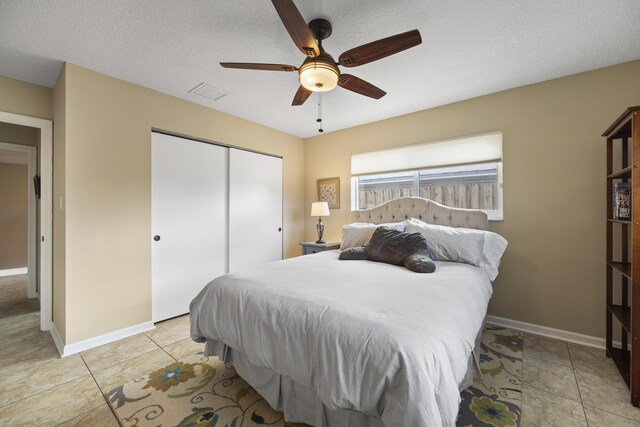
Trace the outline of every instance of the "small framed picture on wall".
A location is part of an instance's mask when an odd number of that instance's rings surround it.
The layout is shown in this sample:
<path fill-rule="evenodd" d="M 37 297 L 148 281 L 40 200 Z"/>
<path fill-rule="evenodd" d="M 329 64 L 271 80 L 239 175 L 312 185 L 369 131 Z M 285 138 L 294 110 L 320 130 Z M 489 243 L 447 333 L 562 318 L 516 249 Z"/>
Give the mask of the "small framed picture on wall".
<path fill-rule="evenodd" d="M 340 209 L 340 178 L 338 177 L 331 178 L 319 179 L 317 181 L 318 201 L 323 202 L 327 202 L 330 209 Z"/>

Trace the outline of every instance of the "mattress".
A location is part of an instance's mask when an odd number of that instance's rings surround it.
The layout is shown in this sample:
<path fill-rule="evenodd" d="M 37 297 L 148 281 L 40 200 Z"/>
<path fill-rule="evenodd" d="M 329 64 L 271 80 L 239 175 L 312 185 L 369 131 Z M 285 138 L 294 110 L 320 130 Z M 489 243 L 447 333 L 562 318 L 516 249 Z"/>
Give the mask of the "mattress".
<path fill-rule="evenodd" d="M 460 400 L 459 387 L 465 381 L 470 357 L 485 316 L 492 289 L 489 279 L 482 270 L 467 264 L 439 262 L 435 274 L 417 274 L 402 267 L 368 261 L 338 261 L 338 251 L 329 251 L 262 265 L 251 270 L 222 276 L 210 282 L 191 303 L 191 337 L 198 342 L 207 342 L 207 355 L 235 354 L 237 361 L 254 380 L 244 378 L 258 390 L 266 374 L 272 373 L 316 399 L 306 416 L 303 410 L 287 411 L 286 404 L 282 405 L 287 421 L 317 424 L 317 401 L 329 412 L 338 410 L 360 414 L 387 426 L 454 426 Z"/>

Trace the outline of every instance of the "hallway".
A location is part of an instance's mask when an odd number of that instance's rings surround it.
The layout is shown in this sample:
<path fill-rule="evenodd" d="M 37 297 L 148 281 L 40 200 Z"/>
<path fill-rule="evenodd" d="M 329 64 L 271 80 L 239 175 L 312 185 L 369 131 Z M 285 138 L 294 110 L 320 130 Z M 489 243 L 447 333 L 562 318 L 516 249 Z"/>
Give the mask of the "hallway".
<path fill-rule="evenodd" d="M 49 332 L 40 332 L 40 321 L 39 302 L 37 298 L 27 299 L 27 275 L 16 275 L 12 276 L 0 277 L 0 343 L 0 358 L 3 362 L 0 366 L 0 377 L 7 378 L 10 372 L 14 373 L 28 367 L 32 367 L 60 357 Z M 5 403 L 0 397 L 0 407 Z M 0 396 L 4 386 L 0 384 Z"/>

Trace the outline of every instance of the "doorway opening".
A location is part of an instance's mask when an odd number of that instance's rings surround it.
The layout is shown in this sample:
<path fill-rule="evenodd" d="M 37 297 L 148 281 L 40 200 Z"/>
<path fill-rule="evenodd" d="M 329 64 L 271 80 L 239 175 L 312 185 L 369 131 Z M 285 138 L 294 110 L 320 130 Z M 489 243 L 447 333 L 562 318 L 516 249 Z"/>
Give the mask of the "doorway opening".
<path fill-rule="evenodd" d="M 52 121 L 8 113 L 0 112 L 0 233 L 2 244 L 0 250 L 0 305 L 2 317 L 15 316 L 26 316 L 44 332 L 52 328 L 52 125 Z"/>
<path fill-rule="evenodd" d="M 0 216 L 0 235 L 2 239 L 0 250 L 0 317 L 20 316 L 32 314 L 40 311 L 37 267 L 38 247 L 36 239 L 37 198 L 35 192 L 30 191 L 29 184 L 30 179 L 37 181 L 37 146 L 14 144 L 2 142 L 6 138 L 0 138 Z M 18 127 L 12 125 L 0 124 L 0 136 L 5 135 L 9 130 L 13 131 L 13 136 L 25 143 L 37 143 L 39 138 L 37 130 L 32 128 L 33 132 L 29 132 L 29 128 Z"/>

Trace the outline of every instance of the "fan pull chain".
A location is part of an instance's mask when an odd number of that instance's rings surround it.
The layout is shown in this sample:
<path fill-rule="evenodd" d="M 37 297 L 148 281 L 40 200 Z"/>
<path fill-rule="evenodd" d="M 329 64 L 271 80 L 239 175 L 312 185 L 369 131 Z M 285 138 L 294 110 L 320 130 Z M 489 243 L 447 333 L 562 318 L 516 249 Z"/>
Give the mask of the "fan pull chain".
<path fill-rule="evenodd" d="M 322 95 L 319 91 L 318 94 L 318 117 L 316 121 L 319 125 L 320 126 L 318 130 L 318 132 L 322 133 L 323 132 L 322 123 Z"/>

